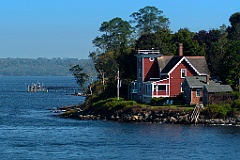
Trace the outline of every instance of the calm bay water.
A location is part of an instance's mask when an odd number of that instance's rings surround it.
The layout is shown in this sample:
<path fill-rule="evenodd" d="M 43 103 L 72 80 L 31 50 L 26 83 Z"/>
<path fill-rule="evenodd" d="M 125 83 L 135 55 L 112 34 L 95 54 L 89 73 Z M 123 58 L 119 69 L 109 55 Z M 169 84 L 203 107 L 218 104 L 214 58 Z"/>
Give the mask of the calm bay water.
<path fill-rule="evenodd" d="M 175 125 L 150 123 L 141 123 L 137 124 L 131 123 L 122 123 L 107 121 L 83 121 L 68 119 L 63 119 L 56 117 L 54 113 L 49 110 L 60 106 L 73 105 L 80 103 L 84 100 L 83 97 L 70 96 L 63 92 L 43 92 L 31 93 L 27 92 L 27 85 L 38 82 L 48 85 L 61 85 L 71 86 L 76 84 L 72 77 L 8 77 L 2 76 L 0 80 L 0 159 L 43 159 L 119 159 L 169 159 L 173 160 L 184 159 L 206 159 L 213 160 L 217 159 L 221 160 L 226 159 L 239 159 L 240 155 L 239 149 L 240 141 L 240 127 L 232 126 Z"/>

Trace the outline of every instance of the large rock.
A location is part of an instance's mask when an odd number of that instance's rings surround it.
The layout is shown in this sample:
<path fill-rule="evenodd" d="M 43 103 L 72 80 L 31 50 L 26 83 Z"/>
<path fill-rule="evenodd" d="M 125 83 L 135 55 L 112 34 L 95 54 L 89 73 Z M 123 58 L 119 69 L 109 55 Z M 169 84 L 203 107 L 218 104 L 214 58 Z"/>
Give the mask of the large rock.
<path fill-rule="evenodd" d="M 169 123 L 177 123 L 179 121 L 174 117 L 169 117 L 168 119 Z"/>

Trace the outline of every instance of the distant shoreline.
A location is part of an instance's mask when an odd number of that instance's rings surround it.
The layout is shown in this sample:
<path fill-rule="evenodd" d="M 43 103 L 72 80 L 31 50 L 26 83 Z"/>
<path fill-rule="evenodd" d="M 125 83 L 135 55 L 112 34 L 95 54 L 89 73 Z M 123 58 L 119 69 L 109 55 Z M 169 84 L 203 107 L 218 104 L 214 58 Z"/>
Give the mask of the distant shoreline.
<path fill-rule="evenodd" d="M 3 76 L 71 76 L 72 74 L 69 70 L 71 65 L 77 65 L 75 64 L 83 65 L 83 66 L 87 63 L 89 63 L 90 59 L 86 59 L 68 58 L 51 58 L 53 59 L 41 58 L 34 59 L 28 58 L 0 58 L 0 75 Z"/>

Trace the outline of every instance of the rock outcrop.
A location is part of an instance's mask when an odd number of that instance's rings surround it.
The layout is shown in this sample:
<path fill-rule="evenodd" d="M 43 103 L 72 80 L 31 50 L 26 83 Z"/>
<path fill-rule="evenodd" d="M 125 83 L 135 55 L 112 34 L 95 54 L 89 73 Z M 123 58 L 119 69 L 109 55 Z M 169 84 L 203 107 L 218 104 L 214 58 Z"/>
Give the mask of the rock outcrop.
<path fill-rule="evenodd" d="M 167 108 L 152 109 L 151 107 L 143 109 L 141 108 L 132 108 L 106 112 L 97 111 L 83 110 L 76 108 L 71 107 L 70 109 L 58 115 L 62 116 L 60 117 L 69 118 L 73 118 L 81 120 L 109 120 L 123 122 L 147 122 L 158 123 L 179 124 L 193 124 L 196 122 L 191 122 L 190 118 L 192 111 L 187 111 L 176 109 L 165 109 Z M 204 116 L 205 115 L 200 115 L 198 121 L 195 123 L 200 124 L 206 124 L 213 125 L 217 124 L 226 125 L 240 125 L 240 116 L 225 118 L 227 119 L 210 119 Z"/>

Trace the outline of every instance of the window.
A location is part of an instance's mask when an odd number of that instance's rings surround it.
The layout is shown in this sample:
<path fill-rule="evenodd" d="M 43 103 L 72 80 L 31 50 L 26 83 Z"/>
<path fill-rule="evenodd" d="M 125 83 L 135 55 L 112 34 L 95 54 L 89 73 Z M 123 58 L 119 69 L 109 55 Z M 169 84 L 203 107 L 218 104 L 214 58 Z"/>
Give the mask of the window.
<path fill-rule="evenodd" d="M 183 92 L 183 90 L 182 83 L 180 84 L 181 92 Z"/>
<path fill-rule="evenodd" d="M 186 69 L 181 69 L 181 78 L 185 78 L 187 76 L 186 73 L 187 75 Z"/>
<path fill-rule="evenodd" d="M 154 87 L 154 91 L 166 91 L 166 85 L 155 85 Z"/>
<path fill-rule="evenodd" d="M 154 57 L 150 57 L 149 59 L 150 61 L 154 61 Z"/>
<path fill-rule="evenodd" d="M 201 95 L 201 89 L 197 89 L 196 92 L 196 97 L 200 97 Z"/>
<path fill-rule="evenodd" d="M 149 84 L 147 85 L 146 86 L 146 91 L 149 91 L 147 92 L 151 91 L 151 85 Z"/>
<path fill-rule="evenodd" d="M 166 91 L 166 85 L 158 85 L 158 90 L 161 91 Z"/>

